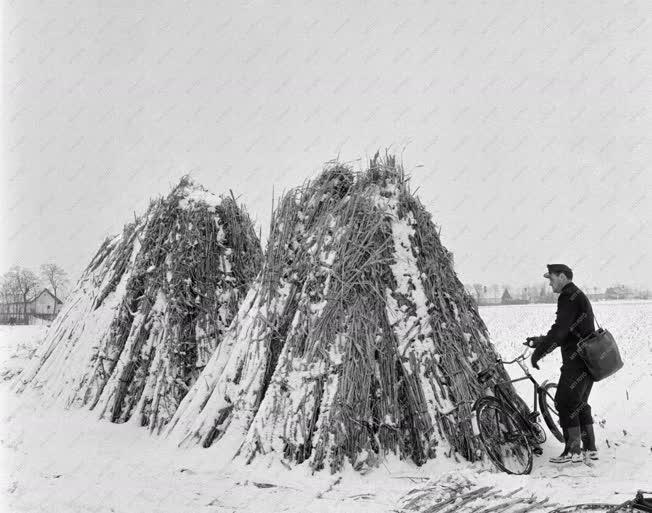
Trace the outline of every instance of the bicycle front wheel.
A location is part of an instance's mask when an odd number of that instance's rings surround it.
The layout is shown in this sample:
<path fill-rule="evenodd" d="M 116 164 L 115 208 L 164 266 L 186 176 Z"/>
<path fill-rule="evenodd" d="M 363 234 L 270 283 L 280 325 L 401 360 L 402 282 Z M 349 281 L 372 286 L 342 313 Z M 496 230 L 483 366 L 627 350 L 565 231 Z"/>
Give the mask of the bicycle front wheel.
<path fill-rule="evenodd" d="M 526 435 L 521 427 L 521 423 L 510 407 L 493 397 L 481 397 L 474 405 L 480 438 L 489 457 L 499 469 L 510 474 L 529 474 L 532 468 L 533 453 Z"/>

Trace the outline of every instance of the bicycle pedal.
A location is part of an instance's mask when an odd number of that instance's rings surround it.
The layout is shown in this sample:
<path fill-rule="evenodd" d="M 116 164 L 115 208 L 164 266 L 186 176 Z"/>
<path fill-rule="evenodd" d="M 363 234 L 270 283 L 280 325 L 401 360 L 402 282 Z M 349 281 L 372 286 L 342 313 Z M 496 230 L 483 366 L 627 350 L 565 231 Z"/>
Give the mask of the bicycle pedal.
<path fill-rule="evenodd" d="M 541 456 L 543 453 L 543 449 L 540 447 L 534 447 L 533 449 L 533 453 L 538 456 Z"/>

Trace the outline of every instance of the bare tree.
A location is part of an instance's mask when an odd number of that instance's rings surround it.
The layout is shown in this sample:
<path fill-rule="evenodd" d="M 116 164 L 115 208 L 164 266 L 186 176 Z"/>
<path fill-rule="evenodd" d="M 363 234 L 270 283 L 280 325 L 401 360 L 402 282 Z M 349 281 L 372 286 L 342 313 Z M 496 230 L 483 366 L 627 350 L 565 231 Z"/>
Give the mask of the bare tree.
<path fill-rule="evenodd" d="M 0 282 L 0 299 L 3 303 L 7 304 L 12 303 L 19 301 L 19 295 L 14 283 L 13 280 L 10 280 L 7 272 L 2 278 Z"/>
<path fill-rule="evenodd" d="M 499 292 L 500 288 L 497 284 L 493 284 L 491 287 L 492 292 L 492 296 L 494 299 L 499 297 Z"/>
<path fill-rule="evenodd" d="M 58 291 L 69 281 L 66 271 L 55 263 L 49 263 L 41 265 L 41 275 L 45 283 L 49 284 L 53 291 L 55 297 L 59 300 Z"/>
<path fill-rule="evenodd" d="M 28 298 L 35 290 L 39 286 L 40 281 L 34 272 L 28 269 L 17 266 L 13 266 L 3 277 L 3 283 L 6 283 L 9 290 L 23 302 L 23 315 L 27 318 L 27 304 Z"/>
<path fill-rule="evenodd" d="M 477 296 L 477 302 L 479 305 L 482 296 L 483 294 L 483 290 L 484 286 L 482 284 L 478 283 L 474 283 L 473 286 Z"/>

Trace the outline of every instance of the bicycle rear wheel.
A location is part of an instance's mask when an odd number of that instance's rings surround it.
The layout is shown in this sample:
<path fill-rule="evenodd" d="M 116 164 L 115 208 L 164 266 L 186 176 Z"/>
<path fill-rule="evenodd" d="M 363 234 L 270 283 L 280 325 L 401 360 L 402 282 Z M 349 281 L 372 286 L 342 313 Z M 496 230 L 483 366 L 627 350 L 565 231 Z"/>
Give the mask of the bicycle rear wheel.
<path fill-rule="evenodd" d="M 480 438 L 489 457 L 499 469 L 510 474 L 529 474 L 532 468 L 533 453 L 529 443 L 527 435 L 523 432 L 520 421 L 509 407 L 494 397 L 482 397 L 475 403 L 474 407 Z"/>
<path fill-rule="evenodd" d="M 548 383 L 538 389 L 538 395 L 541 411 L 545 422 L 550 431 L 557 440 L 563 443 L 565 443 L 564 437 L 559 425 L 559 414 L 554 403 L 554 398 L 557 387 L 557 383 Z"/>

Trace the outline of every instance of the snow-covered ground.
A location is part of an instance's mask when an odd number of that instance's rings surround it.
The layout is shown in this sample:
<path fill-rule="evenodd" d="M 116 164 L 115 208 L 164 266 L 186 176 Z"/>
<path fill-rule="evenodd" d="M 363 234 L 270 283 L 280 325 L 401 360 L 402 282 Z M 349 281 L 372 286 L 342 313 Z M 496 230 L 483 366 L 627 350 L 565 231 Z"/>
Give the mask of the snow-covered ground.
<path fill-rule="evenodd" d="M 383 512 L 400 510 L 400 499 L 407 492 L 451 471 L 484 485 L 489 484 L 507 490 L 519 487 L 560 504 L 593 501 L 619 503 L 632 496 L 637 488 L 652 490 L 652 402 L 649 397 L 652 386 L 651 352 L 652 302 L 604 302 L 593 304 L 598 320 L 616 336 L 626 366 L 617 375 L 594 385 L 590 400 L 596 422 L 595 431 L 601 459 L 595 467 L 563 468 L 547 463 L 548 457 L 559 452 L 561 445 L 553 439 L 545 444 L 543 456 L 536 458 L 531 476 L 510 476 L 493 471 L 489 465 L 457 463 L 441 459 L 419 467 L 390 459 L 366 476 L 350 470 L 334 477 L 326 472 L 312 475 L 304 465 L 290 470 L 281 465 L 260 459 L 250 466 L 224 463 L 214 449 L 180 449 L 163 439 L 150 437 L 146 429 L 97 421 L 92 411 L 43 409 L 32 399 L 13 395 L 10 379 L 20 371 L 45 333 L 45 326 L 0 326 L 0 359 L 1 439 L 2 511 L 19 512 L 197 512 L 328 511 Z M 525 336 L 544 333 L 554 319 L 554 304 L 483 307 L 481 313 L 502 356 L 508 359 L 520 353 Z M 541 363 L 541 371 L 534 371 L 536 378 L 557 380 L 561 358 L 558 352 Z M 522 387 L 523 399 L 531 402 L 531 388 Z M 520 375 L 519 367 L 507 368 L 515 378 Z"/>

